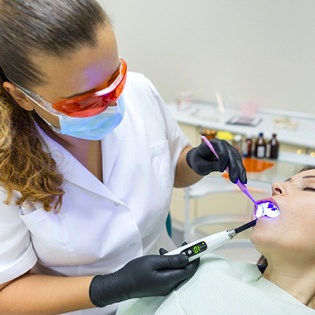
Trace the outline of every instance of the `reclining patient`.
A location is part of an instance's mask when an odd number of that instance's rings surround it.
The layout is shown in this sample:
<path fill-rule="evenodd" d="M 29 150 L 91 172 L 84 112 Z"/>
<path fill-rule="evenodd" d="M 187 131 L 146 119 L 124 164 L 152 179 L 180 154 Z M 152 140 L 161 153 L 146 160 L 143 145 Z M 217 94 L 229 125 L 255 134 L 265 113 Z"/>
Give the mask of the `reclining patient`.
<path fill-rule="evenodd" d="M 315 167 L 306 167 L 301 171 L 284 182 L 272 184 L 272 197 L 268 199 L 277 205 L 280 210 L 280 214 L 277 218 L 260 217 L 252 231 L 251 241 L 265 259 L 267 266 L 263 273 L 257 265 L 248 263 L 230 260 L 211 254 L 204 255 L 201 259 L 200 266 L 195 276 L 178 287 L 167 296 L 136 299 L 124 302 L 119 309 L 117 315 L 173 314 L 177 315 L 186 314 L 192 315 L 208 314 L 215 315 L 219 314 L 282 315 L 299 315 L 314 314 L 315 300 Z"/>

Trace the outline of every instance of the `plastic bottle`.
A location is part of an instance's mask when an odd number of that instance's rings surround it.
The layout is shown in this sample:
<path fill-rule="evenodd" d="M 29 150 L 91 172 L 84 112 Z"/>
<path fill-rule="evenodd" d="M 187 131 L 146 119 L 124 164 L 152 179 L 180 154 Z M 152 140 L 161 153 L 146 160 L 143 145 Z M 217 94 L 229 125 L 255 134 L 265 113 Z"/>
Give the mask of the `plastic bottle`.
<path fill-rule="evenodd" d="M 277 134 L 273 133 L 272 136 L 271 140 L 268 142 L 267 146 L 266 157 L 272 159 L 276 159 L 278 158 L 279 148 L 279 143 L 277 139 Z"/>
<path fill-rule="evenodd" d="M 242 136 L 238 134 L 236 134 L 233 139 L 232 142 L 233 147 L 241 154 L 242 150 Z"/>
<path fill-rule="evenodd" d="M 255 143 L 255 157 L 258 158 L 265 158 L 266 156 L 266 141 L 265 141 L 263 133 L 259 133 L 259 137 L 257 139 Z"/>
<path fill-rule="evenodd" d="M 247 134 L 246 139 L 243 146 L 243 156 L 246 157 L 251 157 L 252 155 L 252 143 L 253 145 L 252 136 Z"/>

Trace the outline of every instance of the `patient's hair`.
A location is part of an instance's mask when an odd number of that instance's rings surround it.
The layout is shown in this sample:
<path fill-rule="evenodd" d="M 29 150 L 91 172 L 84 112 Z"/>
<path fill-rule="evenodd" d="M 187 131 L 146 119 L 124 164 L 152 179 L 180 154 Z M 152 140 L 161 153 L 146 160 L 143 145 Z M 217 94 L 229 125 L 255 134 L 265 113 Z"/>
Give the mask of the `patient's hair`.
<path fill-rule="evenodd" d="M 259 269 L 262 273 L 264 272 L 268 265 L 268 262 L 266 258 L 262 255 L 261 256 L 258 261 L 257 264 L 257 265 Z M 298 173 L 309 170 L 311 170 L 315 169 L 315 166 L 311 165 L 305 165 Z"/>
<path fill-rule="evenodd" d="M 0 139 L 0 184 L 7 192 L 6 204 L 11 202 L 14 190 L 18 191 L 21 195 L 16 202 L 20 206 L 25 200 L 42 203 L 46 211 L 53 209 L 60 210 L 64 192 L 62 188 L 63 176 L 58 172 L 58 167 L 48 151 L 44 147 L 34 122 L 33 113 L 24 110 L 14 102 L 2 86 L 3 82 L 11 80 L 19 85 L 31 90 L 36 85 L 45 84 L 45 77 L 39 70 L 36 61 L 36 54 L 43 54 L 61 57 L 67 56 L 84 46 L 92 46 L 96 44 L 97 30 L 103 25 L 109 25 L 110 21 L 96 0 L 0 0 Z"/>
<path fill-rule="evenodd" d="M 299 172 L 299 173 L 305 171 L 311 170 L 315 169 L 315 166 L 313 165 L 307 165 L 303 167 Z"/>

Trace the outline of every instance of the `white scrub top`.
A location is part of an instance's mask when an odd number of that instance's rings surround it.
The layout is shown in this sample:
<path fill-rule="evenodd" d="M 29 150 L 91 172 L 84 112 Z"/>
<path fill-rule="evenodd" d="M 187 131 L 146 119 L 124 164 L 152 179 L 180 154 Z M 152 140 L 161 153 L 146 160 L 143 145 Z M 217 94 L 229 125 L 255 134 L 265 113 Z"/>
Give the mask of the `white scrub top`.
<path fill-rule="evenodd" d="M 155 88 L 149 80 L 140 74 L 128 73 L 127 83 L 124 91 L 125 115 L 120 125 L 102 140 L 103 176 L 103 184 L 93 175 L 66 150 L 41 131 L 42 136 L 65 179 L 62 209 L 59 213 L 45 211 L 40 203 L 34 204 L 26 202 L 21 206 L 0 204 L 0 284 L 11 280 L 23 274 L 35 266 L 37 272 L 70 276 L 106 274 L 118 270 L 130 260 L 141 255 L 151 253 L 157 254 L 160 247 L 170 248 L 172 243 L 166 232 L 165 223 L 169 209 L 177 159 L 182 149 L 190 144 L 174 119 L 169 113 Z M 71 314 L 112 314 L 115 306 L 76 312 Z M 6 192 L 2 189 L 0 193 L 0 200 L 5 200 Z"/>

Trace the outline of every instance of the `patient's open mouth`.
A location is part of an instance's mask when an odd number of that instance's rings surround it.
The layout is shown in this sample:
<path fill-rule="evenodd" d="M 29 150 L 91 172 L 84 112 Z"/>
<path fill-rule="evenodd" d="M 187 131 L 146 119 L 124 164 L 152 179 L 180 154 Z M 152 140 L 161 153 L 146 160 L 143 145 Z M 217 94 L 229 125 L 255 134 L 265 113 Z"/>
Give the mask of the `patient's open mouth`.
<path fill-rule="evenodd" d="M 264 200 L 257 202 L 255 213 L 256 218 L 261 218 L 259 217 L 265 216 L 270 218 L 274 218 L 280 215 L 280 211 L 277 205 L 271 201 L 269 200 Z"/>

